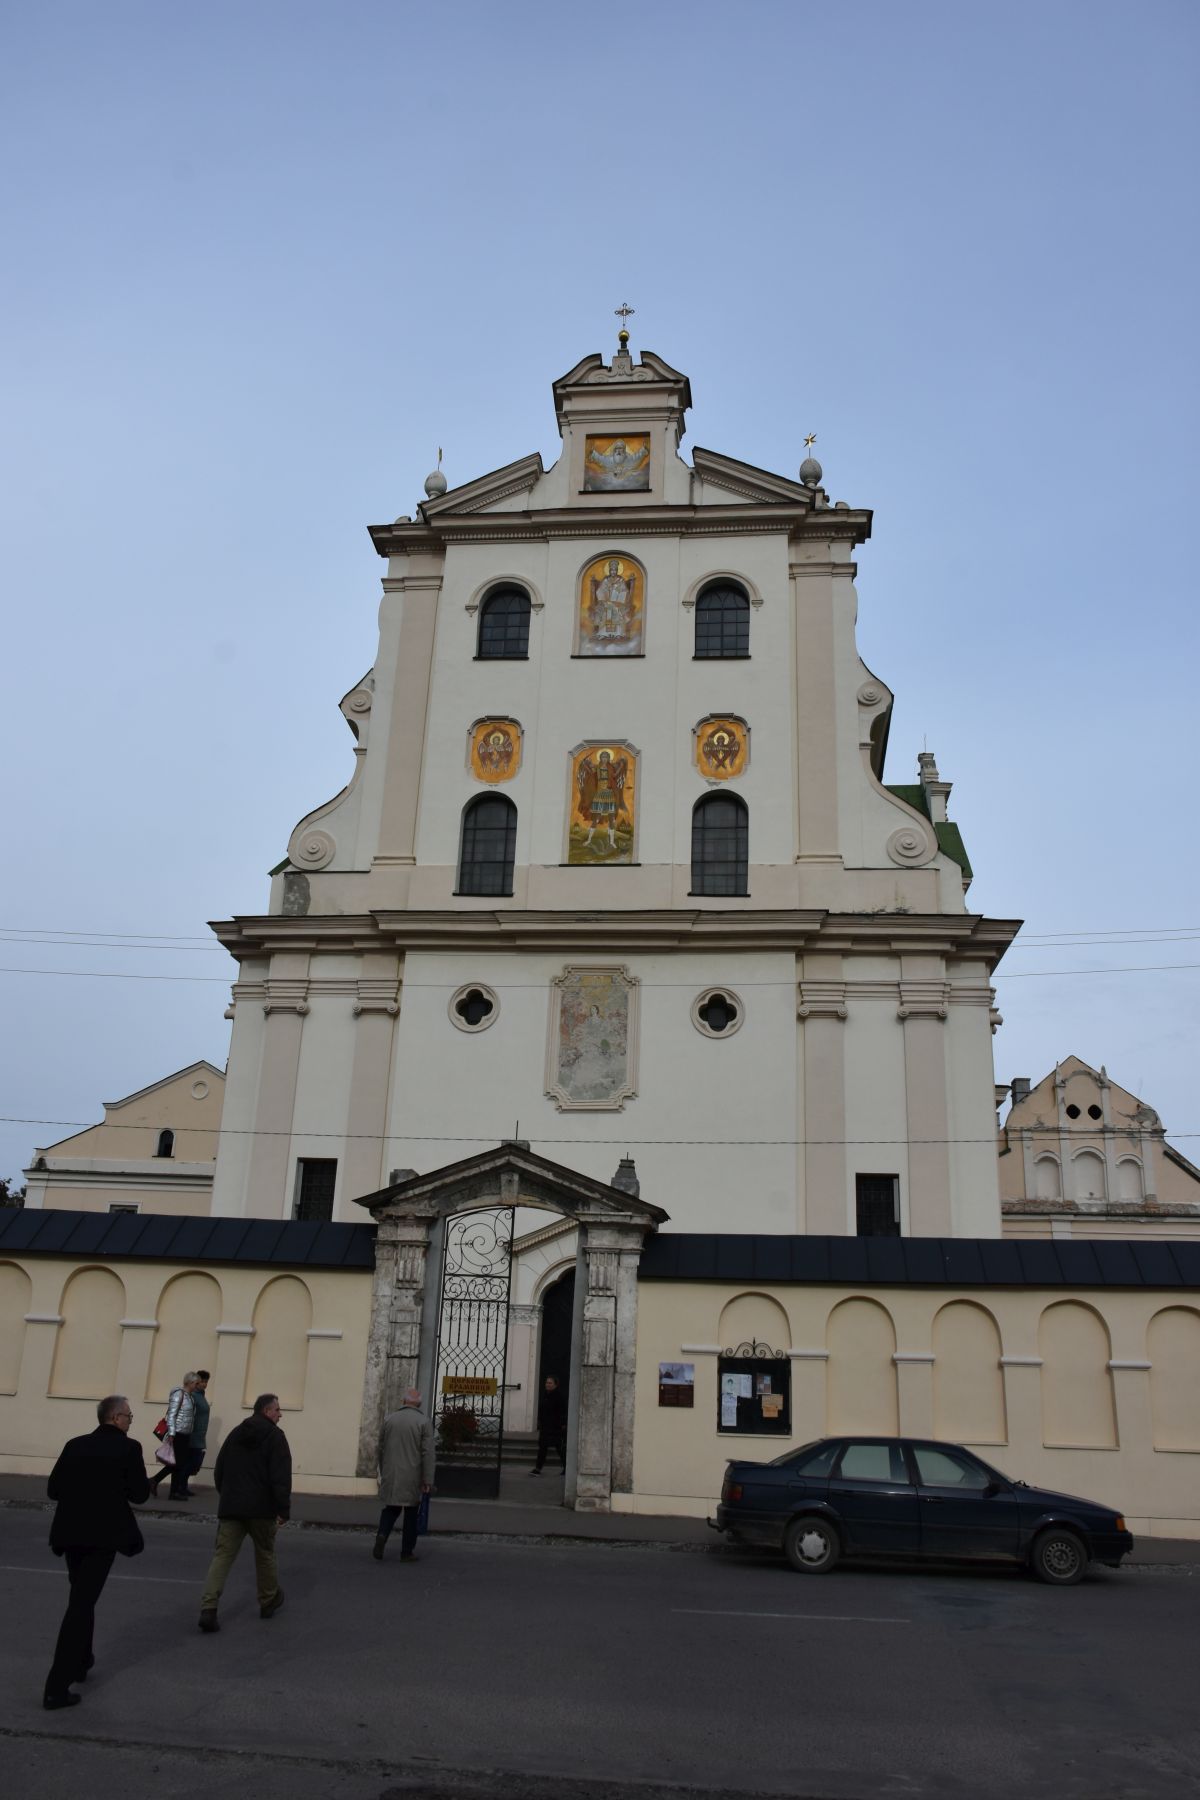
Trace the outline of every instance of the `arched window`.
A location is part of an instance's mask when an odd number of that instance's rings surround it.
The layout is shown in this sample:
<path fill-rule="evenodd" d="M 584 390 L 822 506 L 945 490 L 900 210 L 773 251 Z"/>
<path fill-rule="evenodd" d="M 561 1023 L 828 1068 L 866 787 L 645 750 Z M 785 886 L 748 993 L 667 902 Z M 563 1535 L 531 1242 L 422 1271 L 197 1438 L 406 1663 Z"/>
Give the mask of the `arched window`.
<path fill-rule="evenodd" d="M 740 658 L 749 656 L 749 631 L 750 601 L 744 590 L 730 583 L 716 583 L 701 592 L 696 602 L 695 617 L 695 658 Z"/>
<path fill-rule="evenodd" d="M 478 657 L 482 659 L 527 659 L 531 604 L 529 595 L 522 589 L 512 585 L 494 589 L 484 601 L 480 610 Z"/>
<path fill-rule="evenodd" d="M 174 1143 L 174 1132 L 168 1129 L 162 1129 L 159 1134 L 155 1156 L 168 1158 L 173 1157 Z"/>
<path fill-rule="evenodd" d="M 487 794 L 472 800 L 463 811 L 459 878 L 457 892 L 463 895 L 512 895 L 515 855 L 517 811 L 514 802 L 501 795 Z"/>
<path fill-rule="evenodd" d="M 700 799 L 693 808 L 691 894 L 715 896 L 746 896 L 748 889 L 748 807 L 738 796 L 724 794 L 710 794 Z"/>

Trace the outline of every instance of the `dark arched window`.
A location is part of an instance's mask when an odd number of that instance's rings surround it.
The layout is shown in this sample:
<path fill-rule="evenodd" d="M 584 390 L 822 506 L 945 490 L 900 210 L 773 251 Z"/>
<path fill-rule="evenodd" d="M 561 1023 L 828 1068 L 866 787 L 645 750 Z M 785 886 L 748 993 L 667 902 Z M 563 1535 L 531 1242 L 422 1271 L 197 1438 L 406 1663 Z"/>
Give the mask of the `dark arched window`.
<path fill-rule="evenodd" d="M 746 896 L 748 889 L 748 808 L 738 796 L 723 794 L 709 794 L 695 804 L 692 821 L 692 871 L 691 892 L 696 895 L 723 896 Z"/>
<path fill-rule="evenodd" d="M 528 645 L 531 602 L 528 594 L 521 588 L 507 586 L 493 590 L 484 601 L 480 610 L 478 657 L 482 659 L 524 659 L 528 657 Z"/>
<path fill-rule="evenodd" d="M 471 801 L 463 811 L 458 893 L 465 895 L 512 895 L 517 813 L 516 805 L 504 796 L 488 794 Z"/>
<path fill-rule="evenodd" d="M 163 1129 L 159 1134 L 155 1156 L 168 1158 L 173 1157 L 174 1143 L 174 1132 L 168 1129 Z"/>
<path fill-rule="evenodd" d="M 695 636 L 695 657 L 700 658 L 736 658 L 749 656 L 749 627 L 750 601 L 744 590 L 732 583 L 715 583 L 701 593 L 696 601 Z"/>

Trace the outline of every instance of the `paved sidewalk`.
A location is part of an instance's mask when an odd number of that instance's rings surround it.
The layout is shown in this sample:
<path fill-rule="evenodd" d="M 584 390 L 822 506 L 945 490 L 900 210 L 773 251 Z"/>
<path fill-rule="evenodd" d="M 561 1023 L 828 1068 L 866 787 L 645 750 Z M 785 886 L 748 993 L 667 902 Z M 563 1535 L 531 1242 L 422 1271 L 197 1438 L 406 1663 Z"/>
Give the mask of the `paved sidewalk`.
<path fill-rule="evenodd" d="M 551 1541 L 566 1540 L 720 1549 L 730 1546 L 701 1519 L 679 1516 L 576 1513 L 561 1505 L 561 1477 L 543 1477 L 533 1494 L 527 1491 L 528 1476 L 505 1475 L 498 1500 L 447 1499 L 434 1495 L 431 1512 L 432 1534 L 467 1534 Z M 375 1498 L 294 1494 L 291 1521 L 302 1527 L 375 1531 L 380 1505 Z M 1200 1541 L 1136 1536 L 1134 1554 L 1125 1560 L 1124 1567 L 1200 1566 Z M 216 1491 L 202 1481 L 193 1483 L 194 1499 L 184 1504 L 156 1496 L 137 1510 L 142 1514 L 212 1524 L 216 1517 Z M 0 1506 L 48 1507 L 44 1477 L 0 1474 Z"/>

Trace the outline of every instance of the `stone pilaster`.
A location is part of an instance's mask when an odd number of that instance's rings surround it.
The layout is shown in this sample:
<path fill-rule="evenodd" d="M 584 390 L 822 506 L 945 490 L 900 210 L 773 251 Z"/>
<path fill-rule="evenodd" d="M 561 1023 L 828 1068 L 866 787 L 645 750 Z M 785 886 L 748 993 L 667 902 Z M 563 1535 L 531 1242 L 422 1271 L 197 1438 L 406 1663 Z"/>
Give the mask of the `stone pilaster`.
<path fill-rule="evenodd" d="M 846 1105 L 843 1030 L 847 1015 L 844 969 L 841 957 L 804 955 L 798 982 L 797 1016 L 803 1023 L 801 1051 L 803 1092 L 804 1178 L 804 1215 L 797 1228 L 809 1234 L 846 1235 L 854 1229 L 849 1220 L 846 1163 Z"/>
<path fill-rule="evenodd" d="M 948 1015 L 949 991 L 942 958 L 931 955 L 902 955 L 898 1016 L 903 1024 L 908 1160 L 908 1232 L 915 1236 L 951 1236 L 953 1229 L 950 1187 L 949 1130 L 944 1025 Z"/>
<path fill-rule="evenodd" d="M 349 1101 L 342 1192 L 345 1202 L 377 1189 L 384 1178 L 383 1157 L 396 1018 L 400 1013 L 401 971 L 396 954 L 364 955 L 353 1010 L 357 1022 Z"/>
<path fill-rule="evenodd" d="M 411 1216 L 400 1218 L 381 1218 L 378 1223 L 371 1314 L 364 1382 L 357 1473 L 368 1478 L 376 1472 L 379 1432 L 384 1415 L 397 1407 L 404 1389 L 417 1385 L 430 1230 L 430 1220 Z"/>
<path fill-rule="evenodd" d="M 287 1218 L 292 1210 L 288 1174 L 304 1016 L 310 1011 L 307 1000 L 309 955 L 307 950 L 274 955 L 262 1003 L 266 1021 L 258 1078 L 258 1093 L 247 1190 L 249 1212 L 257 1216 Z"/>

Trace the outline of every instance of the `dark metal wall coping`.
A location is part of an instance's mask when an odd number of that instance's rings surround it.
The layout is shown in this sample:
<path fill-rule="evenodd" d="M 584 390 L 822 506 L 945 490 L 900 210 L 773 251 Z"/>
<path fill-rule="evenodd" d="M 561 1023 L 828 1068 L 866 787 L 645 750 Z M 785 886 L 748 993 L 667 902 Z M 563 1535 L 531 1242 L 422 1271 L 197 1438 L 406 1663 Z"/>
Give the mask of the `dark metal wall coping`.
<path fill-rule="evenodd" d="M 944 1238 L 877 1238 L 661 1232 L 646 1241 L 638 1274 L 643 1281 L 712 1281 L 753 1284 L 886 1286 L 1200 1289 L 1200 1240 L 1020 1240 Z M 0 1209 L 0 1256 L 55 1255 L 102 1260 L 153 1259 L 192 1264 L 217 1263 L 372 1270 L 374 1262 L 375 1225 L 152 1214 L 105 1214 L 64 1209 Z"/>
<path fill-rule="evenodd" d="M 0 1255 L 55 1255 L 109 1259 L 159 1259 L 191 1264 L 221 1262 L 318 1268 L 373 1269 L 375 1228 L 372 1224 L 306 1222 L 163 1214 L 113 1214 L 57 1209 L 0 1209 Z"/>
<path fill-rule="evenodd" d="M 1134 1288 L 1200 1289 L 1200 1239 L 1131 1241 L 1102 1239 L 1042 1240 L 756 1235 L 668 1232 L 647 1241 L 638 1273 L 642 1281 L 677 1281 L 874 1286 Z"/>

